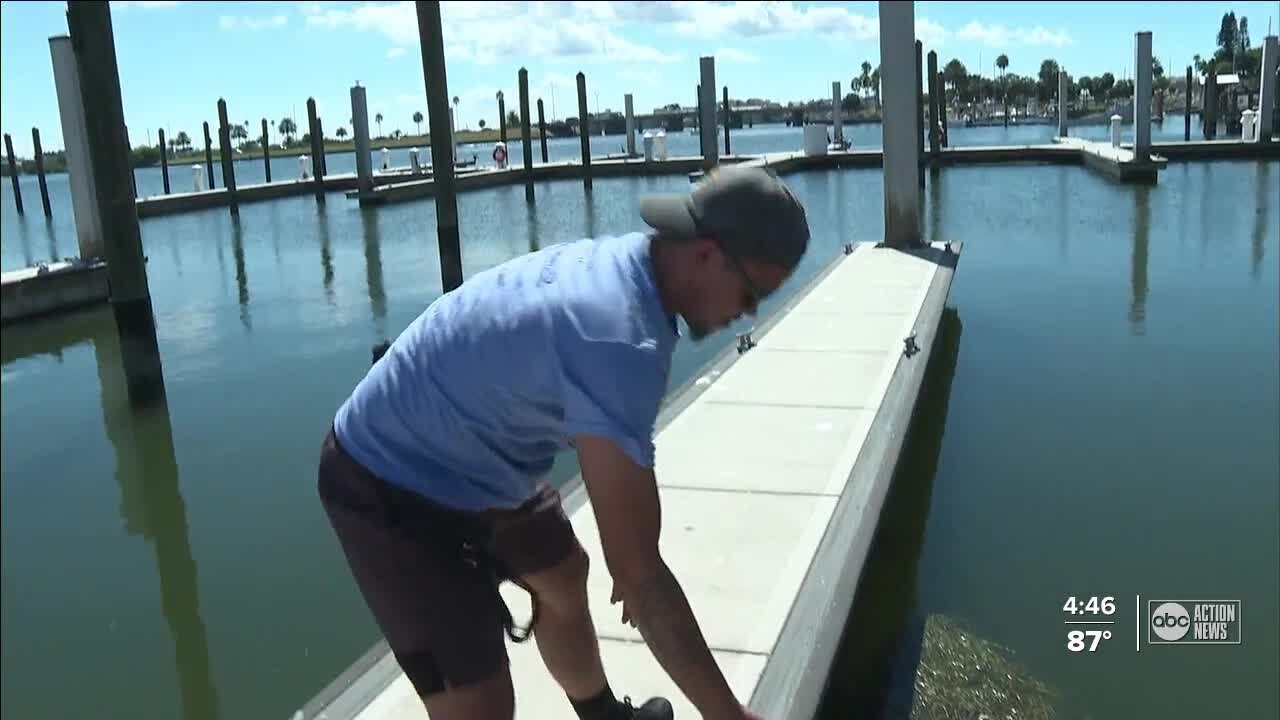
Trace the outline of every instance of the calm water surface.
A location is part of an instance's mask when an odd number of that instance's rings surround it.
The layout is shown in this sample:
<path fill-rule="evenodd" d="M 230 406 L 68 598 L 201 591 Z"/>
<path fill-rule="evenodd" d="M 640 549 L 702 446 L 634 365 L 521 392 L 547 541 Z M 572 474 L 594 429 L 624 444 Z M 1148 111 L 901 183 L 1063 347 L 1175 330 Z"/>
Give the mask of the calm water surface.
<path fill-rule="evenodd" d="M 1171 164 L 1155 189 L 1118 186 L 1079 167 L 1031 166 L 949 168 L 925 191 L 927 235 L 966 243 L 950 304 L 955 309 L 877 547 L 824 714 L 841 718 L 912 685 L 896 658 L 911 657 L 920 618 L 945 614 L 1011 651 L 1030 673 L 1062 693 L 1062 717 L 1275 717 L 1277 663 L 1279 356 L 1280 163 Z M 433 205 L 430 200 L 363 211 L 335 192 L 322 207 L 310 197 L 244 205 L 237 223 L 223 209 L 142 221 L 167 389 L 167 407 L 139 414 L 127 405 L 110 310 L 97 309 L 3 331 L 3 595 L 3 714 L 15 717 L 190 718 L 286 717 L 377 640 L 316 500 L 313 477 L 319 444 L 335 409 L 368 366 L 370 344 L 397 333 L 440 293 Z M 640 228 L 634 205 L 644 192 L 684 190 L 688 181 L 675 177 L 598 180 L 591 196 L 575 181 L 540 184 L 531 210 L 520 187 L 486 189 L 459 196 L 464 268 L 469 275 L 540 245 Z M 800 270 L 767 311 L 836 256 L 843 241 L 880 239 L 883 181 L 875 169 L 788 175 L 809 213 L 815 241 Z M 1242 646 L 1132 650 L 1135 594 L 1241 598 L 1246 619 Z M 17 218 L 3 184 L 3 267 L 75 250 L 70 226 L 47 225 L 28 194 L 26 218 Z M 1088 657 L 1067 652 L 1061 607 L 1067 596 L 1115 595 L 1122 610 L 1116 638 Z M 701 345 L 681 343 L 671 379 L 679 385 L 733 337 L 727 333 Z M 576 470 L 566 457 L 554 471 L 561 481 Z"/>

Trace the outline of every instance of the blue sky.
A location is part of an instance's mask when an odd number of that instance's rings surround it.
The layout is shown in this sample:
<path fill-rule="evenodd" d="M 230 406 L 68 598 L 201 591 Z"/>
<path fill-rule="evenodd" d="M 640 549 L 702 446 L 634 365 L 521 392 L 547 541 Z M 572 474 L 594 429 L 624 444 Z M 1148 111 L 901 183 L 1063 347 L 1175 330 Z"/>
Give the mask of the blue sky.
<path fill-rule="evenodd" d="M 878 64 L 877 3 L 729 2 L 470 2 L 443 4 L 449 94 L 460 96 L 459 127 L 475 127 L 479 119 L 496 122 L 495 92 L 503 89 L 511 109 L 517 105 L 517 70 L 524 65 L 530 72 L 532 96 L 561 118 L 576 114 L 575 73 L 586 73 L 590 108 L 621 110 L 624 92 L 633 92 L 638 113 L 671 102 L 692 104 L 700 55 L 715 54 L 717 85 L 729 85 L 732 97 L 764 97 L 782 102 L 828 96 L 833 79 L 846 85 L 864 59 Z M 426 109 L 414 5 L 410 2 L 112 2 L 113 20 L 126 118 L 134 143 L 154 142 L 156 127 L 199 137 L 201 121 L 215 121 L 218 97 L 227 99 L 233 122 L 275 120 L 291 115 L 305 124 L 307 97 L 315 96 L 328 135 L 350 119 L 349 89 L 357 80 L 368 89 L 369 112 L 384 114 L 383 130 L 413 131 L 412 112 Z M 1276 2 L 1038 2 L 1034 3 L 916 2 L 917 36 L 944 61 L 956 56 L 971 69 L 992 73 L 996 55 L 1008 54 L 1011 72 L 1034 74 L 1043 58 L 1055 58 L 1075 76 L 1132 72 L 1134 31 L 1152 30 L 1155 55 L 1172 71 L 1182 71 L 1195 53 L 1210 54 L 1223 12 L 1249 16 L 1252 43 L 1259 46 L 1269 24 L 1280 29 L 1280 11 Z M 66 32 L 65 2 L 0 2 L 0 126 L 13 136 L 16 153 L 31 156 L 31 126 L 39 126 L 45 149 L 62 147 L 47 37 Z"/>

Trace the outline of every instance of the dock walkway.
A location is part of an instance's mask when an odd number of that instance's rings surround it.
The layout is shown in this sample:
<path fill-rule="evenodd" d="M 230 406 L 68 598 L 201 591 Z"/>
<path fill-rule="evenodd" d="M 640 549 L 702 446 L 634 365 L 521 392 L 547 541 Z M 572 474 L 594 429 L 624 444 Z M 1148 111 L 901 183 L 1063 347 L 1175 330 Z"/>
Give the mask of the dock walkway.
<path fill-rule="evenodd" d="M 758 327 L 745 353 L 731 347 L 667 400 L 659 419 L 656 443 L 663 518 L 662 555 L 681 583 L 715 656 L 739 699 L 771 718 L 809 718 L 818 706 L 915 404 L 960 251 L 941 244 L 903 251 L 856 243 Z M 658 664 L 636 630 L 620 622 L 620 608 L 609 604 L 611 585 L 593 515 L 579 476 L 563 488 L 566 512 L 591 560 L 588 595 L 605 665 L 616 691 L 641 699 L 658 693 L 671 699 L 680 719 L 698 716 Z M 426 717 L 423 705 L 382 644 L 305 707 L 295 718 L 406 720 Z M 572 718 L 573 712 L 531 643 L 508 646 L 519 711 L 526 717 Z M 503 591 L 517 621 L 528 616 L 528 600 L 521 591 Z"/>

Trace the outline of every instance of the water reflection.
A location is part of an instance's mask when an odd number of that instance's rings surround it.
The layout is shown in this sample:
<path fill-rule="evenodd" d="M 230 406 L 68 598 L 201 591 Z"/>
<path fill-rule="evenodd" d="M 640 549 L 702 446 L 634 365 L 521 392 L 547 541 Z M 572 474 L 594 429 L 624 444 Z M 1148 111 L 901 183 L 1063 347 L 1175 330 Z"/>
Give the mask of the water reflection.
<path fill-rule="evenodd" d="M 1145 335 L 1146 300 L 1148 293 L 1148 253 L 1150 230 L 1150 187 L 1139 185 L 1136 189 L 1133 237 L 1133 248 L 1131 262 L 1131 302 L 1129 310 L 1130 332 L 1136 336 Z"/>
<path fill-rule="evenodd" d="M 917 605 L 916 590 L 917 571 L 942 444 L 963 326 L 955 308 L 945 308 L 942 314 L 938 334 L 899 466 L 892 481 L 866 563 L 818 718 L 880 717 L 894 687 L 909 694 L 921 648 L 923 622 L 910 617 Z"/>
<path fill-rule="evenodd" d="M 335 305 L 335 297 L 333 286 L 334 270 L 332 260 L 332 255 L 329 222 L 325 204 L 317 204 L 316 209 L 318 221 L 318 228 L 321 247 L 321 259 L 323 271 L 323 284 L 326 300 L 331 306 Z"/>
<path fill-rule="evenodd" d="M 218 694 L 213 681 L 206 629 L 200 614 L 197 569 L 192 556 L 184 502 L 179 489 L 179 476 L 168 404 L 162 387 L 154 401 L 142 408 L 131 401 L 120 378 L 124 372 L 120 343 L 110 324 L 96 323 L 93 343 L 97 360 L 104 426 L 116 458 L 115 477 L 120 489 L 120 510 L 127 534 L 143 537 L 150 542 L 155 553 L 160 589 L 162 610 L 173 641 L 183 716 L 188 720 L 213 720 L 220 715 Z"/>
<path fill-rule="evenodd" d="M 249 303 L 250 299 L 247 280 L 243 240 L 243 230 L 239 216 L 231 216 L 232 225 L 231 229 L 233 254 L 234 258 L 241 322 L 247 331 L 252 331 L 252 327 L 249 309 Z"/>
<path fill-rule="evenodd" d="M 376 209 L 361 208 L 360 212 L 365 253 L 367 290 L 374 324 L 375 337 L 379 338 L 386 337 L 385 322 L 387 310 L 387 301 L 384 288 L 378 222 L 378 213 Z"/>
<path fill-rule="evenodd" d="M 1065 259 L 1067 254 L 1068 240 L 1068 220 L 1071 216 L 1067 209 L 1070 197 L 1067 187 L 1067 175 L 1073 169 L 1065 166 L 1057 166 L 1055 170 L 1057 177 L 1057 216 L 1055 225 L 1058 236 L 1059 259 Z"/>
<path fill-rule="evenodd" d="M 929 236 L 925 242 L 937 242 L 944 241 L 941 222 L 942 210 L 942 195 L 941 188 L 942 182 L 941 173 L 936 170 L 930 173 L 927 187 L 928 197 L 929 227 Z"/>
<path fill-rule="evenodd" d="M 536 205 L 531 203 L 526 205 L 526 220 L 528 243 L 528 252 L 534 252 L 541 247 L 541 240 Z"/>
<path fill-rule="evenodd" d="M 24 263 L 24 267 L 30 267 L 34 264 L 33 259 L 28 232 L 27 220 L 25 214 L 18 216 L 20 227 L 19 235 L 21 239 L 21 245 L 23 253 Z"/>
<path fill-rule="evenodd" d="M 1271 163 L 1267 162 L 1256 162 L 1255 189 L 1256 189 L 1254 223 L 1252 237 L 1252 255 L 1251 276 L 1255 282 L 1259 280 L 1261 275 L 1261 266 L 1265 251 L 1265 230 L 1267 226 L 1269 203 L 1266 198 Z"/>
<path fill-rule="evenodd" d="M 592 238 L 596 238 L 596 215 L 595 198 L 592 192 L 588 189 L 584 194 L 585 237 Z"/>

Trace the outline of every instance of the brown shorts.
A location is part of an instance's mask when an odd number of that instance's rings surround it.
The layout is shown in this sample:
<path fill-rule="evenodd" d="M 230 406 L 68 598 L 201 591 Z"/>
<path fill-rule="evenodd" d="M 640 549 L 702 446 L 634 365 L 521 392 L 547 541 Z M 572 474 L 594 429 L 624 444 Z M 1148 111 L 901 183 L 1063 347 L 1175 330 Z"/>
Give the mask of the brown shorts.
<path fill-rule="evenodd" d="M 424 696 L 480 681 L 507 667 L 504 629 L 512 634 L 511 617 L 497 590 L 501 581 L 552 568 L 579 547 L 556 490 L 545 484 L 534 498 L 517 509 L 469 513 L 442 507 L 415 493 L 393 486 L 370 473 L 340 447 L 331 429 L 324 441 L 319 468 L 318 492 L 360 590 L 400 666 L 419 694 Z"/>

